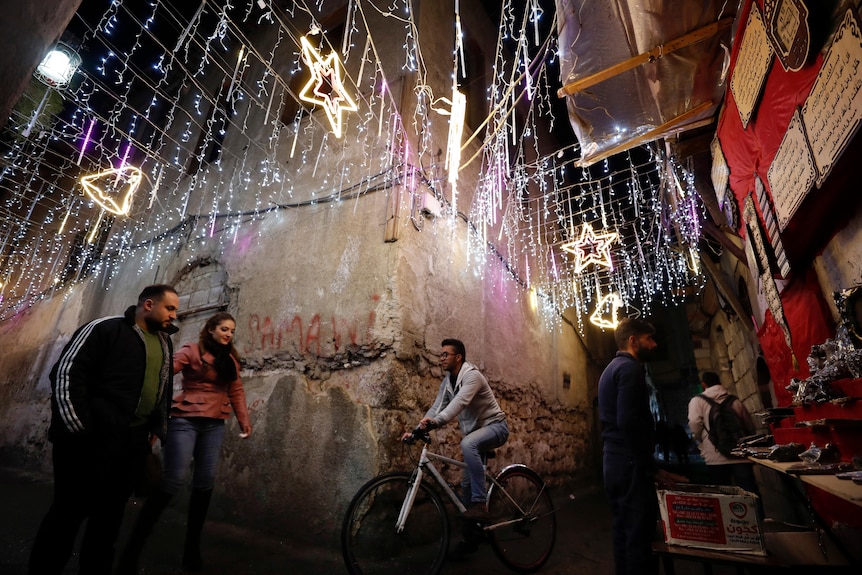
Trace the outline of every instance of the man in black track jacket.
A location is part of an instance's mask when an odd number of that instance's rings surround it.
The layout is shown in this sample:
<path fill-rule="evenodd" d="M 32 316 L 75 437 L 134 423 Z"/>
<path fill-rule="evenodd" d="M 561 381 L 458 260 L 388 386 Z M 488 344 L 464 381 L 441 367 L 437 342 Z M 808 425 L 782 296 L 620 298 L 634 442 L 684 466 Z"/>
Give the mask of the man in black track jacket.
<path fill-rule="evenodd" d="M 41 525 L 32 549 L 29 566 L 30 575 L 59 575 L 70 557 L 82 520 L 88 520 L 80 552 L 79 573 L 83 575 L 110 575 L 114 556 L 114 544 L 121 525 L 126 503 L 142 473 L 146 456 L 150 451 L 150 435 L 164 439 L 172 390 L 172 345 L 169 335 L 178 331 L 173 324 L 179 305 L 177 293 L 172 286 L 162 284 L 144 287 L 136 305 L 128 308 L 124 315 L 96 319 L 78 328 L 50 372 L 52 416 L 48 437 L 53 444 L 54 500 Z"/>

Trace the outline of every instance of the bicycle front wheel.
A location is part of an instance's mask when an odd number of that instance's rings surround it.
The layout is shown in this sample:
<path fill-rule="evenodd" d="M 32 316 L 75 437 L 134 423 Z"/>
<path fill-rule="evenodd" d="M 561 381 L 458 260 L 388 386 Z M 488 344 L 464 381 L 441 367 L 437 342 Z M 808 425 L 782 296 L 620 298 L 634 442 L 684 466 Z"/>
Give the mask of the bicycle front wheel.
<path fill-rule="evenodd" d="M 420 485 L 402 533 L 397 532 L 396 525 L 400 510 L 413 481 L 410 474 L 397 472 L 380 475 L 367 483 L 356 493 L 347 510 L 342 527 L 342 552 L 348 571 L 353 575 L 434 575 L 438 573 L 445 559 L 449 541 L 449 526 L 443 503 L 438 495 L 424 483 Z"/>
<path fill-rule="evenodd" d="M 529 573 L 537 570 L 545 564 L 551 555 L 555 543 L 556 533 L 556 520 L 553 504 L 546 485 L 536 472 L 524 466 L 519 465 L 504 469 L 496 479 L 503 489 L 492 485 L 489 495 L 488 506 L 495 525 L 489 529 L 490 540 L 495 553 L 506 566 L 520 573 Z"/>

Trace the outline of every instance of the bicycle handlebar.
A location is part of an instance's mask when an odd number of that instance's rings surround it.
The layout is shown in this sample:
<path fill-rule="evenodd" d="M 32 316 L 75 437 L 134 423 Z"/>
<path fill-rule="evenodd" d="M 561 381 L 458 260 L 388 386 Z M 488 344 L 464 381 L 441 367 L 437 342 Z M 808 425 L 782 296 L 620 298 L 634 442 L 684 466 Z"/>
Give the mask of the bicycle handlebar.
<path fill-rule="evenodd" d="M 420 440 L 427 444 L 431 444 L 431 438 L 429 432 L 437 427 L 437 426 L 432 423 L 428 423 L 424 429 L 417 427 L 412 430 L 410 436 L 404 438 L 402 442 L 411 445 Z"/>

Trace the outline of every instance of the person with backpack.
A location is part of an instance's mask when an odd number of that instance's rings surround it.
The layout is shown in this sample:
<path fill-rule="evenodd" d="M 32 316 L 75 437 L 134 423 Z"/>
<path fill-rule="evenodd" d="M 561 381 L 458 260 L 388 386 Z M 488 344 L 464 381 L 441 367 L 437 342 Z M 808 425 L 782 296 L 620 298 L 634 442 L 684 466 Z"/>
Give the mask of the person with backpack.
<path fill-rule="evenodd" d="M 735 485 L 753 493 L 758 493 L 752 465 L 747 459 L 733 456 L 731 452 L 740 438 L 754 433 L 755 425 L 748 411 L 739 399 L 731 394 L 722 386 L 718 374 L 711 372 L 703 372 L 701 379 L 701 385 L 704 391 L 690 400 L 688 408 L 688 422 L 694 438 L 698 443 L 701 454 L 706 464 L 710 483 L 717 485 Z"/>

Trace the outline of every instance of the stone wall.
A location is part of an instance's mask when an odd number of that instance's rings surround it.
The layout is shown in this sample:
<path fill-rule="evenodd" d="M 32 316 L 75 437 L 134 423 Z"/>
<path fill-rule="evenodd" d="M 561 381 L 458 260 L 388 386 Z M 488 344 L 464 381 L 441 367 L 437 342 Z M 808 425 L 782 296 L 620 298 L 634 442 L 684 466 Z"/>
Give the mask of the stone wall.
<path fill-rule="evenodd" d="M 832 313 L 833 321 L 838 321 L 838 313 L 832 296 L 833 292 L 852 287 L 862 284 L 862 213 L 857 213 L 842 230 L 838 231 L 823 251 L 815 260 L 814 265 L 824 298 Z"/>

